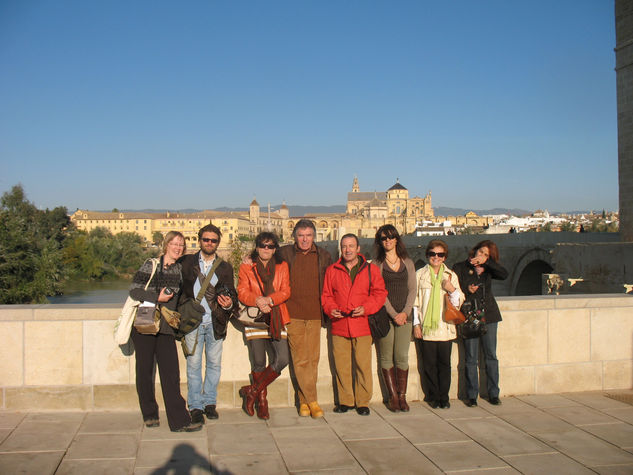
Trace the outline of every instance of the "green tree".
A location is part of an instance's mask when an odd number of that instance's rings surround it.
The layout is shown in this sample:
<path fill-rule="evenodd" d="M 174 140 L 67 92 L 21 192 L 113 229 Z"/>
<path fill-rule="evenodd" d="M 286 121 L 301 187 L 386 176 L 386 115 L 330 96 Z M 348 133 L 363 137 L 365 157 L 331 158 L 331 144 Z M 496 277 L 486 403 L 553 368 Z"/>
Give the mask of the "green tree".
<path fill-rule="evenodd" d="M 43 211 L 27 200 L 23 187 L 16 184 L 9 192 L 5 192 L 0 200 L 0 303 L 8 304 L 27 303 L 41 303 L 46 301 L 46 296 L 60 293 L 65 275 L 62 248 L 66 231 L 70 226 L 70 221 L 65 208 L 59 207 L 51 211 L 47 209 Z"/>
<path fill-rule="evenodd" d="M 249 253 L 252 248 L 253 238 L 246 236 L 239 236 L 233 239 L 230 244 L 230 250 L 228 259 L 229 263 L 233 266 L 236 283 L 240 266 L 245 256 Z"/>
<path fill-rule="evenodd" d="M 560 228 L 561 231 L 572 232 L 576 231 L 576 225 L 573 223 L 569 221 L 564 221 L 566 222 L 561 223 Z"/>
<path fill-rule="evenodd" d="M 154 231 L 152 235 L 152 240 L 153 244 L 160 247 L 162 244 L 164 237 L 162 233 L 158 231 Z"/>

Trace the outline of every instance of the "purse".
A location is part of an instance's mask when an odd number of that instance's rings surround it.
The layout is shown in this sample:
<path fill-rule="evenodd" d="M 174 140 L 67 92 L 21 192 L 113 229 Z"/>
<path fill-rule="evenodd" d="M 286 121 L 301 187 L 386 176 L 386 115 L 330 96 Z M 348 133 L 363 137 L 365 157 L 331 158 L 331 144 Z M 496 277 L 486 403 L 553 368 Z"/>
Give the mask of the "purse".
<path fill-rule="evenodd" d="M 139 305 L 134 323 L 134 327 L 140 334 L 155 335 L 157 334 L 160 328 L 160 322 L 161 314 L 160 310 L 156 305 L 152 306 L 143 306 Z"/>
<path fill-rule="evenodd" d="M 265 314 L 256 306 L 247 306 L 240 302 L 239 305 L 239 310 L 237 316 L 237 320 L 245 326 L 261 329 L 268 329 L 270 322 L 270 314 Z M 257 275 L 254 275 L 262 294 L 265 295 L 265 293 Z"/>
<path fill-rule="evenodd" d="M 123 345 L 128 342 L 140 302 L 128 296 L 125 302 L 119 317 L 115 323 L 114 330 L 114 339 L 116 344 Z M 147 290 L 149 283 L 153 277 L 158 265 L 158 259 L 152 259 L 152 264 L 153 266 L 150 278 L 146 284 L 145 290 Z"/>
<path fill-rule="evenodd" d="M 169 325 L 174 329 L 179 329 L 181 320 L 181 316 L 179 312 L 170 309 L 166 307 L 161 305 L 160 308 L 160 312 L 162 316 Z"/>
<path fill-rule="evenodd" d="M 385 337 L 389 332 L 391 326 L 390 322 L 390 318 L 384 306 L 376 313 L 368 316 L 368 321 L 372 337 L 375 340 Z M 369 262 L 368 264 L 369 286 L 368 295 L 371 295 L 371 265 Z"/>
<path fill-rule="evenodd" d="M 444 322 L 455 325 L 463 324 L 466 320 L 465 315 L 452 304 L 448 294 L 444 294 L 444 309 L 443 318 Z"/>
<path fill-rule="evenodd" d="M 465 322 L 457 326 L 459 335 L 464 339 L 479 338 L 487 333 L 487 329 L 485 323 L 485 313 L 483 308 L 480 309 L 476 300 L 463 303 L 461 311 L 465 313 Z"/>
<path fill-rule="evenodd" d="M 177 329 L 174 333 L 177 340 L 182 340 L 184 336 L 198 328 L 205 313 L 205 309 L 200 303 L 215 271 L 223 260 L 217 255 L 211 268 L 207 274 L 195 299 L 190 297 L 180 300 L 177 308 L 177 312 L 180 316 L 180 320 Z"/>
<path fill-rule="evenodd" d="M 239 312 L 237 318 L 239 322 L 246 326 L 262 329 L 269 329 L 270 314 L 265 314 L 256 306 L 247 306 L 240 303 L 239 308 Z"/>

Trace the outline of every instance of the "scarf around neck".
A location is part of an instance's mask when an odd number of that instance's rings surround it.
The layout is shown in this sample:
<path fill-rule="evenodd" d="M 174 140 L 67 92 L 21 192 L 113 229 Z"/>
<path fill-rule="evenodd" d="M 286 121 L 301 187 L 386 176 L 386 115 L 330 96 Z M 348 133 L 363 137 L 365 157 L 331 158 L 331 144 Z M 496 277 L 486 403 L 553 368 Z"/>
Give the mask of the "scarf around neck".
<path fill-rule="evenodd" d="M 265 266 L 259 258 L 256 261 L 256 269 L 263 285 L 264 296 L 268 296 L 274 293 L 275 291 L 273 284 L 275 275 L 276 265 L 273 258 Z M 281 312 L 278 305 L 272 307 L 270 315 L 269 334 L 273 340 L 278 340 L 281 338 L 282 324 Z"/>
<path fill-rule="evenodd" d="M 441 286 L 442 278 L 445 268 L 443 263 L 435 276 L 433 268 L 429 266 L 430 278 L 432 287 L 431 294 L 424 318 L 423 329 L 424 333 L 431 331 L 437 330 L 441 316 L 442 306 L 442 301 Z"/>

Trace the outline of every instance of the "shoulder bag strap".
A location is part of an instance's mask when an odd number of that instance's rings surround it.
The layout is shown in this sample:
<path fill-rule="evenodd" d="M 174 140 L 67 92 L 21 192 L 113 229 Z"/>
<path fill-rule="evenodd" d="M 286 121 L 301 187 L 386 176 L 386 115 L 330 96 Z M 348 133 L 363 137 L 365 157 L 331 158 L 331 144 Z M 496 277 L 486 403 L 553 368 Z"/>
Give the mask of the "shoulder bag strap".
<path fill-rule="evenodd" d="M 145 286 L 144 290 L 147 290 L 152 279 L 155 274 L 156 270 L 158 266 L 158 263 L 156 258 L 152 258 L 150 259 L 152 262 L 152 271 L 150 277 L 147 282 Z"/>
<path fill-rule="evenodd" d="M 216 258 L 211 268 L 208 272 L 204 280 L 201 285 L 201 287 L 197 295 L 195 300 L 200 304 L 201 299 L 210 283 L 210 281 L 215 271 L 222 261 L 222 259 L 217 255 Z"/>

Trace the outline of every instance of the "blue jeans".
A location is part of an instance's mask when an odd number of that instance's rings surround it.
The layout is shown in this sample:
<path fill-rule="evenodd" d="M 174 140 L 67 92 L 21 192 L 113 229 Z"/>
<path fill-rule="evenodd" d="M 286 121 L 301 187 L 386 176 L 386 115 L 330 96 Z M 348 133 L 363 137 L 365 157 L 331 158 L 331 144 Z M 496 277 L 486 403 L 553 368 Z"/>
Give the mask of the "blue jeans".
<path fill-rule="evenodd" d="M 484 358 L 486 374 L 488 398 L 499 397 L 499 372 L 498 361 L 496 356 L 497 336 L 497 328 L 498 322 L 486 324 L 487 330 L 486 334 L 478 338 L 464 339 L 464 343 L 466 360 L 466 369 L 465 373 L 467 396 L 470 399 L 476 399 L 479 393 L 478 372 L 479 350 L 479 343 L 481 342 Z"/>
<path fill-rule="evenodd" d="M 187 366 L 187 381 L 188 391 L 187 402 L 189 410 L 202 409 L 208 405 L 215 405 L 217 400 L 217 387 L 220 379 L 223 339 L 215 340 L 212 322 L 210 322 L 201 325 L 195 330 L 185 336 L 185 342 L 190 351 L 195 346 L 195 352 L 186 358 Z M 202 380 L 202 358 L 203 350 L 206 356 L 206 365 L 204 386 Z"/>

